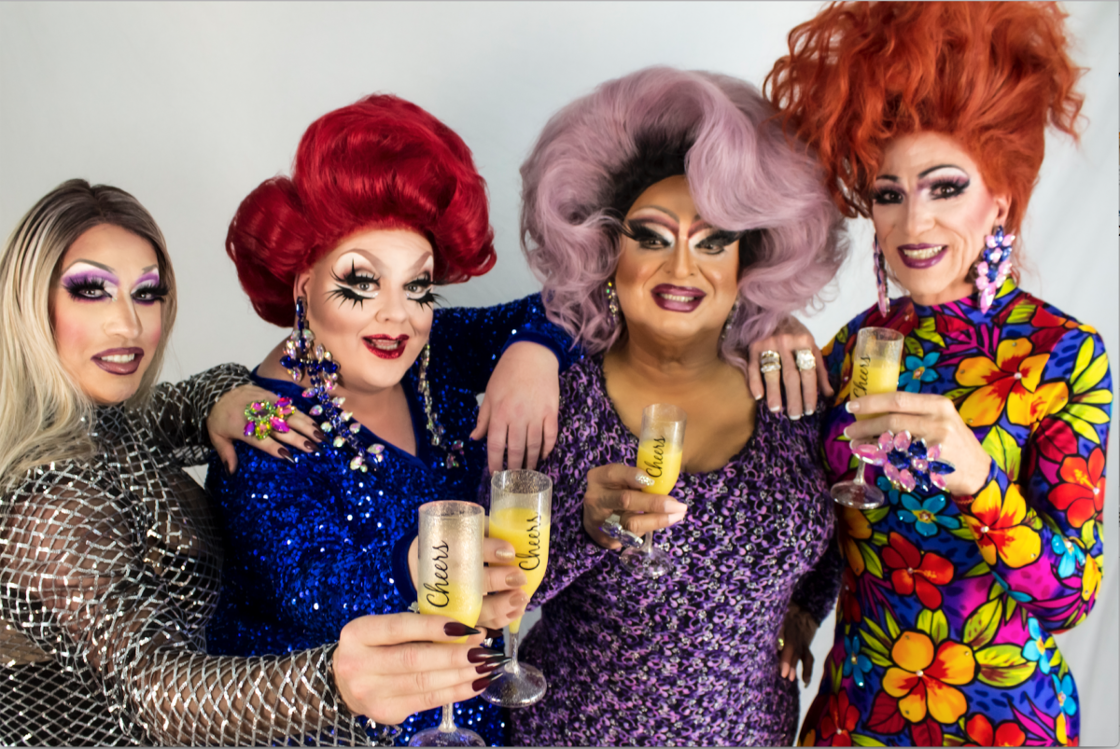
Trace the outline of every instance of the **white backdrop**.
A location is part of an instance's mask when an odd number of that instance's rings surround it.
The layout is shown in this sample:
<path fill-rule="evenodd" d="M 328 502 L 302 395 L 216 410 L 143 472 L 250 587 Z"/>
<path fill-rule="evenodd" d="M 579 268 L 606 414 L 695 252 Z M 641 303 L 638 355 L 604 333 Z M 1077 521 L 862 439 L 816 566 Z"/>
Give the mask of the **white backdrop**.
<path fill-rule="evenodd" d="M 445 291 L 449 304 L 482 305 L 515 299 L 537 289 L 517 244 L 518 167 L 550 114 L 603 81 L 648 65 L 665 64 L 730 73 L 758 83 L 784 50 L 787 31 L 820 8 L 813 3 L 268 3 L 200 3 L 0 2 L 0 224 L 5 236 L 34 201 L 63 180 L 76 176 L 130 190 L 152 211 L 167 235 L 180 286 L 180 317 L 163 377 L 174 380 L 226 360 L 255 365 L 283 333 L 255 317 L 222 247 L 227 225 L 240 199 L 265 178 L 288 171 L 300 134 L 319 115 L 373 92 L 394 92 L 428 109 L 464 137 L 489 185 L 499 262 L 491 274 Z M 1089 123 L 1080 149 L 1052 139 L 1020 247 L 1033 264 L 1023 286 L 1100 330 L 1110 353 L 1120 352 L 1119 255 L 1112 214 L 1120 202 L 1116 180 L 1118 116 L 1118 4 L 1070 3 L 1070 28 L 1079 42 L 1076 58 L 1090 70 L 1084 81 Z M 1059 640 L 1082 692 L 1082 744 L 1112 746 L 1120 742 L 1118 512 L 1115 479 L 1107 489 L 1105 583 L 1093 615 Z M 874 299 L 867 224 L 852 226 L 853 251 L 825 310 L 806 319 L 821 343 Z M 814 649 L 820 664 L 831 641 L 832 618 L 823 624 Z M 817 690 L 820 668 L 803 696 L 803 710 Z M 1118 469 L 1115 437 L 1108 451 L 1109 466 Z"/>

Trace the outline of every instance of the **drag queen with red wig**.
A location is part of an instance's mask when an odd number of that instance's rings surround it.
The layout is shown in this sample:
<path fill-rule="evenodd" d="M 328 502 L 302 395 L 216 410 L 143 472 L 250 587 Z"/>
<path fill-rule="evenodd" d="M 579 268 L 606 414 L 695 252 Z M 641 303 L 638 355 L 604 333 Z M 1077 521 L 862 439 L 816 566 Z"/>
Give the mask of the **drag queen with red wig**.
<path fill-rule="evenodd" d="M 849 3 L 831 5 L 790 34 L 790 54 L 778 61 L 767 79 L 768 91 L 792 131 L 818 151 L 836 202 L 849 215 L 873 219 L 879 303 L 854 318 L 823 350 L 837 398 L 825 421 L 825 450 L 832 482 L 852 476 L 854 442 L 863 458 L 885 467 L 877 482 L 887 501 L 876 509 L 840 508 L 839 544 L 846 561 L 833 648 L 801 736 L 807 744 L 1032 745 L 1077 743 L 1080 715 L 1074 677 L 1051 636 L 1075 626 L 1088 615 L 1096 600 L 1103 560 L 1104 461 L 1112 396 L 1107 357 L 1097 331 L 1019 288 L 1014 264 L 1023 253 L 1016 242 L 1043 157 L 1045 126 L 1076 136 L 1082 97 L 1073 89 L 1080 73 L 1070 60 L 1062 12 L 1052 3 Z M 899 392 L 851 399 L 853 347 L 861 327 L 888 327 L 905 334 Z M 910 294 L 889 300 L 888 278 Z M 939 446 L 941 466 L 926 450 Z"/>
<path fill-rule="evenodd" d="M 462 139 L 426 111 L 396 97 L 381 94 L 329 113 L 311 125 L 300 142 L 291 176 L 266 180 L 243 201 L 230 227 L 226 246 L 254 307 L 265 320 L 294 329 L 255 370 L 253 379 L 316 419 L 325 438 L 318 452 L 283 460 L 239 448 L 239 468 L 232 476 L 213 461 L 207 485 L 219 505 L 230 554 L 219 609 L 208 635 L 213 651 L 246 655 L 289 652 L 336 639 L 342 626 L 356 615 L 405 611 L 414 600 L 406 556 L 421 503 L 445 499 L 477 500 L 488 448 L 470 437 L 484 434 L 476 396 L 492 385 L 481 409 L 490 413 L 491 468 L 500 468 L 501 445 L 508 434 L 511 467 L 520 464 L 526 448 L 530 468 L 555 434 L 558 365 L 566 364 L 569 339 L 546 320 L 539 296 L 482 309 L 435 309 L 435 288 L 486 273 L 495 263 L 485 186 Z M 521 573 L 494 566 L 480 625 L 499 627 L 524 610 Z M 505 743 L 505 720 L 501 710 L 477 699 L 459 704 L 457 723 L 472 727 L 490 743 Z M 405 720 L 398 742 L 439 721 L 435 710 Z M 478 650 L 475 691 L 486 687 L 496 651 Z M 492 539 L 486 550 L 491 563 L 513 547 Z M 494 430 L 502 409 L 530 415 Z"/>

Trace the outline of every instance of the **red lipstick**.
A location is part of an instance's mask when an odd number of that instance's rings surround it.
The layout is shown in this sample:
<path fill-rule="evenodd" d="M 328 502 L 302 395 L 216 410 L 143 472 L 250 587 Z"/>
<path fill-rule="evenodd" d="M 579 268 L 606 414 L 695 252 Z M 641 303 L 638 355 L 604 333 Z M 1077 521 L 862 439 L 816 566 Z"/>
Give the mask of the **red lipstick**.
<path fill-rule="evenodd" d="M 396 359 L 403 355 L 410 336 L 404 335 L 396 337 L 381 335 L 363 337 L 364 344 L 370 352 L 382 359 Z"/>
<path fill-rule="evenodd" d="M 668 284 L 661 284 L 652 289 L 652 295 L 655 302 L 658 306 L 669 311 L 688 313 L 694 311 L 701 303 L 706 293 L 698 289 L 690 287 L 680 287 Z"/>
<path fill-rule="evenodd" d="M 95 354 L 91 359 L 95 364 L 105 371 L 116 375 L 127 376 L 136 372 L 145 353 L 143 349 L 138 347 L 130 347 L 126 348 L 112 348 Z"/>

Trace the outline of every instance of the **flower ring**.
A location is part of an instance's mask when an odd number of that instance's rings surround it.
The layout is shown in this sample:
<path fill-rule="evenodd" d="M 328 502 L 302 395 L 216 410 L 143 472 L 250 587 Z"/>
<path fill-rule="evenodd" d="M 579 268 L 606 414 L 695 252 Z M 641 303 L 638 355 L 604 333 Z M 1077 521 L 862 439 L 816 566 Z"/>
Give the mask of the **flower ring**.
<path fill-rule="evenodd" d="M 927 493 L 932 492 L 934 488 L 942 490 L 946 488 L 944 476 L 955 471 L 955 466 L 950 462 L 940 459 L 940 444 L 928 448 L 924 439 L 913 440 L 908 430 L 896 435 L 888 431 L 879 436 L 877 443 L 864 444 L 851 447 L 852 452 L 864 462 L 883 467 L 884 475 L 896 489 L 901 488 L 908 492 L 917 490 Z"/>
<path fill-rule="evenodd" d="M 767 350 L 760 353 L 760 371 L 765 374 L 771 372 L 780 371 L 781 367 L 780 353 L 773 350 Z"/>
<path fill-rule="evenodd" d="M 244 431 L 246 437 L 252 436 L 259 440 L 266 440 L 273 431 L 286 434 L 290 429 L 286 422 L 287 417 L 293 413 L 294 408 L 290 399 L 286 397 L 280 397 L 275 404 L 269 401 L 262 401 L 254 402 L 247 406 L 244 413 L 248 421 Z"/>
<path fill-rule="evenodd" d="M 815 369 L 816 365 L 815 357 L 810 349 L 800 349 L 795 351 L 795 360 L 797 369 L 801 371 L 806 371 Z"/>

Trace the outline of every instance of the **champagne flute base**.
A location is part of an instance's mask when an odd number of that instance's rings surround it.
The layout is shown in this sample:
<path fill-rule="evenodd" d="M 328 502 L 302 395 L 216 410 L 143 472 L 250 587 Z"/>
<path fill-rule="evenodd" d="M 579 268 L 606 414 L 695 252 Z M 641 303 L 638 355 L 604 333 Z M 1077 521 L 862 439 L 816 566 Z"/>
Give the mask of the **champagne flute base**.
<path fill-rule="evenodd" d="M 415 734 L 409 742 L 409 747 L 483 747 L 488 745 L 476 732 L 456 726 L 450 731 L 443 731 L 438 727 L 429 728 Z"/>
<path fill-rule="evenodd" d="M 547 690 L 547 682 L 540 670 L 530 665 L 518 662 L 516 671 L 507 670 L 507 666 L 497 673 L 495 679 L 481 695 L 489 703 L 508 708 L 517 708 L 530 706 L 541 700 Z"/>
<path fill-rule="evenodd" d="M 621 563 L 635 576 L 647 579 L 656 579 L 671 573 L 674 566 L 668 554 L 653 547 L 640 549 L 627 549 L 620 555 Z"/>
<path fill-rule="evenodd" d="M 831 487 L 831 496 L 838 503 L 850 507 L 863 510 L 873 509 L 882 506 L 885 498 L 883 494 L 877 487 L 863 482 L 849 481 L 837 483 Z"/>

